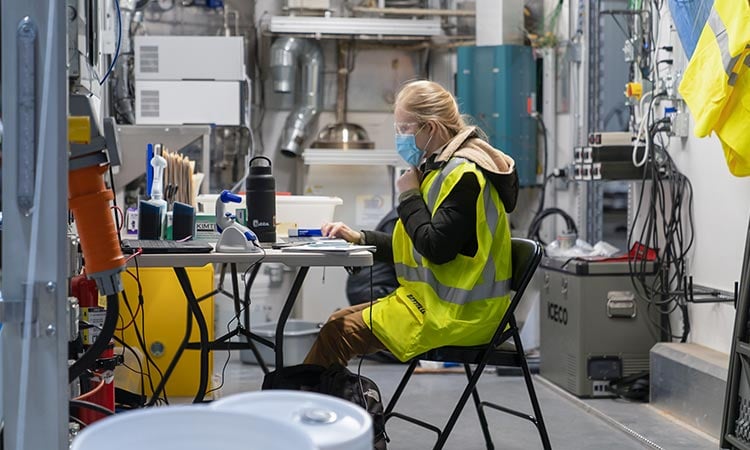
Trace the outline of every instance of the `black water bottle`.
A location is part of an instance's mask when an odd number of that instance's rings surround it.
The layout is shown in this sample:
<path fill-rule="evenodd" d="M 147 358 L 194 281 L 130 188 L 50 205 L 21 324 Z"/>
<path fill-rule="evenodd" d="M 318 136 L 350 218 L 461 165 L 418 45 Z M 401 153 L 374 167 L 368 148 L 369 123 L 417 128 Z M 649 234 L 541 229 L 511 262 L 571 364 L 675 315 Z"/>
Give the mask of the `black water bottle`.
<path fill-rule="evenodd" d="M 264 156 L 258 156 L 251 159 L 249 163 L 249 172 L 246 181 L 247 226 L 255 232 L 260 242 L 276 242 L 276 201 L 275 180 L 272 173 L 271 160 Z M 265 160 L 269 165 L 253 165 L 256 160 Z"/>

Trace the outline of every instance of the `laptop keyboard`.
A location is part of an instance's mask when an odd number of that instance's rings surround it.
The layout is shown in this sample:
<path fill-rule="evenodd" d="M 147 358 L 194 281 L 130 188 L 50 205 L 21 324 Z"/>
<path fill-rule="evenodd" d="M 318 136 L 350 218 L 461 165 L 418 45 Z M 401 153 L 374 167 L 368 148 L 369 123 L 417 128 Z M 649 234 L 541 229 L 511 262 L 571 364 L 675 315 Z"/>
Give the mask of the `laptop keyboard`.
<path fill-rule="evenodd" d="M 157 240 L 143 240 L 127 239 L 122 241 L 122 252 L 131 254 L 141 249 L 143 254 L 174 253 L 207 253 L 213 251 L 213 246 L 207 242 L 199 241 L 187 241 Z"/>

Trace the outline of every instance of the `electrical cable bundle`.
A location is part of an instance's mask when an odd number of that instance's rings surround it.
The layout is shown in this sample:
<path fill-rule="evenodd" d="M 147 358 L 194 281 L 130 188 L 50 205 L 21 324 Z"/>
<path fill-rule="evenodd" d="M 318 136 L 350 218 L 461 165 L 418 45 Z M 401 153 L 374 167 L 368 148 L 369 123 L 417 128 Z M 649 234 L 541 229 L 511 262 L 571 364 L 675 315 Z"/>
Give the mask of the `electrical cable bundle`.
<path fill-rule="evenodd" d="M 682 332 L 676 336 L 672 331 L 669 320 L 654 324 L 669 340 L 676 339 L 685 342 L 690 331 L 690 324 L 685 294 L 686 260 L 694 240 L 693 209 L 693 190 L 690 181 L 679 169 L 667 151 L 669 141 L 662 134 L 671 130 L 671 121 L 667 118 L 656 119 L 654 113 L 658 100 L 669 96 L 662 85 L 657 90 L 657 84 L 660 79 L 659 63 L 672 63 L 667 59 L 660 59 L 656 56 L 660 50 L 671 51 L 671 47 L 658 47 L 661 13 L 664 4 L 663 0 L 653 0 L 645 5 L 639 0 L 630 4 L 628 14 L 636 17 L 641 33 L 634 41 L 638 43 L 636 63 L 638 72 L 643 79 L 650 82 L 651 88 L 640 100 L 640 108 L 631 109 L 632 128 L 636 133 L 633 149 L 633 165 L 644 168 L 634 216 L 628 235 L 628 249 L 637 244 L 645 251 L 638 251 L 629 258 L 629 270 L 634 289 L 638 296 L 648 302 L 648 309 L 656 307 L 662 319 L 667 318 L 673 311 L 680 310 L 683 322 Z M 656 249 L 656 275 L 648 268 L 648 249 Z M 625 35 L 630 39 L 636 28 L 634 28 Z M 635 109 L 641 112 L 641 119 L 637 120 Z M 631 79 L 635 75 L 631 66 Z"/>
<path fill-rule="evenodd" d="M 683 328 L 681 335 L 674 335 L 667 320 L 665 328 L 656 324 L 670 339 L 678 339 L 682 342 L 686 342 L 690 329 L 689 317 L 684 293 L 687 270 L 686 266 L 687 256 L 694 242 L 693 199 L 693 189 L 690 180 L 681 172 L 663 145 L 657 145 L 653 140 L 661 133 L 670 130 L 669 119 L 659 119 L 649 126 L 647 152 L 648 161 L 640 185 L 640 192 L 634 217 L 636 221 L 643 215 L 641 227 L 636 232 L 636 223 L 632 224 L 628 237 L 628 247 L 632 249 L 633 243 L 639 243 L 647 249 L 652 248 L 658 251 L 656 262 L 659 272 L 652 280 L 648 280 L 646 251 L 632 256 L 629 260 L 629 267 L 634 287 L 638 295 L 649 302 L 649 307 L 657 307 L 660 315 L 668 315 L 678 309 L 682 312 Z"/>

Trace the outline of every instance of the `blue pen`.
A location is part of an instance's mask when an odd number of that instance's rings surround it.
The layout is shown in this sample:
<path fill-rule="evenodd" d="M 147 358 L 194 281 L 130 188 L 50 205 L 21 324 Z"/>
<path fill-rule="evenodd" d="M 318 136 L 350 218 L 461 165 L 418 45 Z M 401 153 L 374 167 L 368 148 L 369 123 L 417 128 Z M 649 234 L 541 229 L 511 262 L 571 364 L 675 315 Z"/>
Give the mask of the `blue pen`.
<path fill-rule="evenodd" d="M 288 236 L 291 237 L 319 236 L 322 236 L 322 232 L 321 229 L 306 229 L 302 228 L 296 229 L 291 227 L 288 231 Z"/>
<path fill-rule="evenodd" d="M 147 176 L 146 184 L 147 196 L 150 197 L 151 195 L 151 190 L 153 178 L 153 168 L 150 164 L 154 154 L 154 148 L 153 144 L 149 143 L 146 150 L 147 151 L 146 158 L 146 178 Z"/>

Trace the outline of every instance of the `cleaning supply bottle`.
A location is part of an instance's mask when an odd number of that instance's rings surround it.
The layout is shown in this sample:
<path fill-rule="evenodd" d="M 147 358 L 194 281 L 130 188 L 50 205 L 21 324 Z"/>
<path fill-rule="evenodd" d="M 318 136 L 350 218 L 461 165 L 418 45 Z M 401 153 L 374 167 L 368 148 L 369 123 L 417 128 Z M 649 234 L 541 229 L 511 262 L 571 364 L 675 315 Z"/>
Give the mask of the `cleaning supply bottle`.
<path fill-rule="evenodd" d="M 249 172 L 246 181 L 247 226 L 255 232 L 260 242 L 276 242 L 276 216 L 275 179 L 272 173 L 271 160 L 264 156 L 256 156 L 249 161 Z M 265 160 L 269 165 L 252 165 L 256 160 Z"/>
<path fill-rule="evenodd" d="M 161 237 L 164 237 L 164 233 L 166 229 L 167 203 L 163 198 L 163 188 L 164 170 L 167 166 L 167 162 L 165 158 L 161 156 L 160 152 L 155 151 L 150 163 L 153 169 L 153 176 L 151 190 L 151 198 L 149 203 L 159 208 L 159 220 L 161 224 Z"/>

